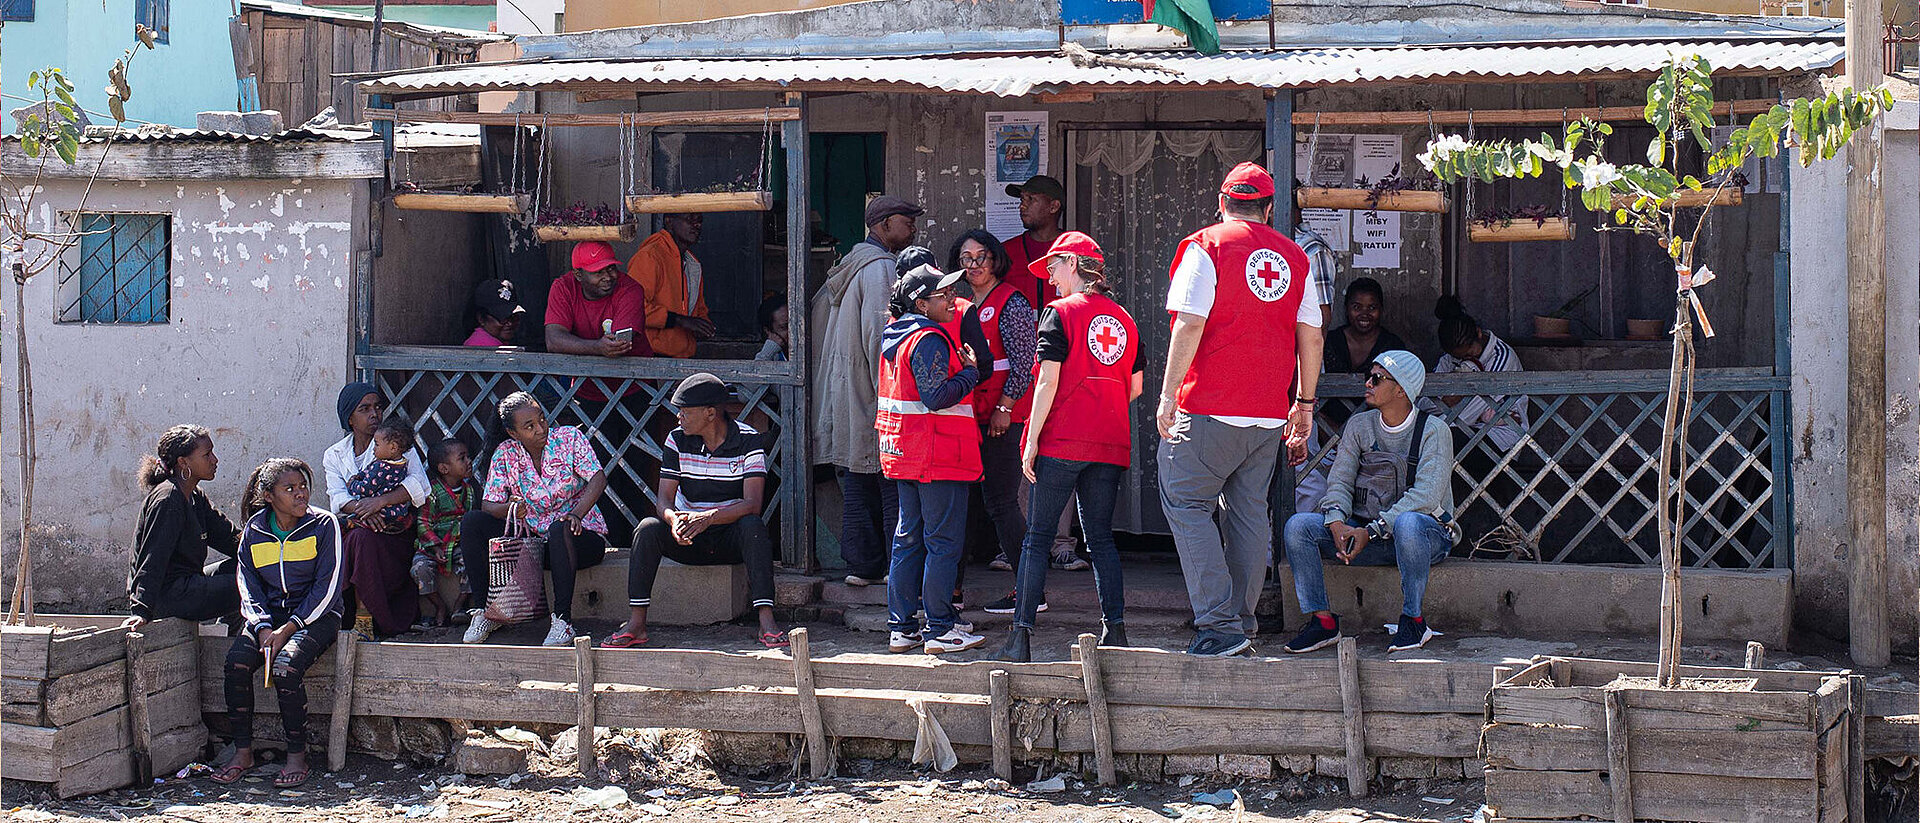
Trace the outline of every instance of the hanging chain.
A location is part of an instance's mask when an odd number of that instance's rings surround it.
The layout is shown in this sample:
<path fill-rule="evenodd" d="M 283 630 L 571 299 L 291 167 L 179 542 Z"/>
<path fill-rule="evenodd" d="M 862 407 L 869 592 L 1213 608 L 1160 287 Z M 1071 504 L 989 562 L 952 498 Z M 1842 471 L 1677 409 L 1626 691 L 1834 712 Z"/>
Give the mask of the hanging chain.
<path fill-rule="evenodd" d="M 1560 215 L 1571 229 L 1571 223 L 1570 188 L 1563 179 L 1561 187 L 1561 204 Z M 1568 148 L 1570 153 L 1570 147 L 1565 146 L 1569 114 L 1567 108 L 1563 106 L 1562 125 L 1562 132 L 1563 148 Z"/>
<path fill-rule="evenodd" d="M 632 153 L 633 147 L 633 114 L 623 114 L 621 118 L 619 145 L 619 214 L 622 225 L 632 220 L 627 210 L 627 197 L 633 193 L 633 178 L 634 174 Z"/>
<path fill-rule="evenodd" d="M 534 201 L 533 211 L 537 218 L 543 207 L 552 208 L 552 177 L 548 172 L 547 144 L 550 138 L 551 131 L 548 118 L 543 117 L 535 173 L 535 181 L 533 189 Z"/>
<path fill-rule="evenodd" d="M 1310 188 L 1314 182 L 1314 174 L 1316 170 L 1315 162 L 1320 135 L 1322 112 L 1315 111 L 1314 129 L 1309 141 L 1306 183 Z"/>
<path fill-rule="evenodd" d="M 1470 166 L 1465 176 L 1465 184 L 1466 215 L 1469 222 L 1469 232 L 1473 221 L 1478 219 L 1478 213 L 1474 207 L 1476 198 L 1474 188 L 1475 179 Z M 1469 109 L 1468 130 L 1467 140 L 1469 144 L 1473 144 L 1476 138 L 1475 115 L 1474 110 Z"/>
<path fill-rule="evenodd" d="M 763 109 L 763 140 L 760 150 L 759 162 L 756 167 L 756 191 L 767 191 L 767 184 L 766 179 L 770 171 L 772 156 L 771 138 L 772 131 L 770 107 Z"/>
<path fill-rule="evenodd" d="M 516 113 L 515 118 L 509 178 L 506 186 L 508 193 L 513 193 L 523 190 L 520 188 L 522 181 L 521 175 L 522 131 L 520 114 Z"/>

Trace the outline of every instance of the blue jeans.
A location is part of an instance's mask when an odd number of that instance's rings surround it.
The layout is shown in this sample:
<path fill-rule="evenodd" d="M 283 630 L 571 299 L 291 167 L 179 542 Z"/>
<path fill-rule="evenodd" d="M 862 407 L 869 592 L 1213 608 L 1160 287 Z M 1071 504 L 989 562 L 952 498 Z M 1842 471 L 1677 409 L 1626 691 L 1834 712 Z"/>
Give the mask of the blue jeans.
<path fill-rule="evenodd" d="M 1121 623 L 1124 613 L 1122 575 L 1111 525 L 1118 487 L 1124 468 L 1116 464 L 1068 460 L 1039 456 L 1035 463 L 1036 479 L 1030 494 L 1028 526 L 1017 568 L 1016 627 L 1033 628 L 1038 604 L 1044 597 L 1050 550 L 1055 538 L 1056 525 L 1070 498 L 1078 491 L 1078 509 L 1082 530 L 1091 558 L 1103 619 L 1109 623 Z"/>
<path fill-rule="evenodd" d="M 1419 513 L 1403 513 L 1393 520 L 1391 538 L 1370 541 L 1352 561 L 1352 565 L 1396 565 L 1400 568 L 1403 597 L 1402 614 L 1419 618 L 1431 566 L 1446 559 L 1453 544 L 1448 529 L 1431 516 Z M 1322 559 L 1336 559 L 1336 547 L 1323 515 L 1316 512 L 1302 512 L 1287 520 L 1284 534 L 1285 552 L 1293 574 L 1296 593 L 1303 613 L 1330 610 L 1322 569 Z M 1360 526 L 1361 521 L 1351 520 L 1349 525 Z"/>
<path fill-rule="evenodd" d="M 956 616 L 951 600 L 965 539 L 970 483 L 951 481 L 898 481 L 899 522 L 893 541 L 887 593 L 890 629 L 908 634 L 920 629 L 912 614 L 924 608 L 929 637 L 942 635 L 954 626 Z"/>
<path fill-rule="evenodd" d="M 889 546 L 897 526 L 898 504 L 896 497 L 896 482 L 885 478 L 880 473 L 859 473 L 836 467 L 836 475 L 843 495 L 843 505 L 840 538 L 840 552 L 850 574 L 869 579 L 877 579 L 885 575 L 889 562 Z"/>

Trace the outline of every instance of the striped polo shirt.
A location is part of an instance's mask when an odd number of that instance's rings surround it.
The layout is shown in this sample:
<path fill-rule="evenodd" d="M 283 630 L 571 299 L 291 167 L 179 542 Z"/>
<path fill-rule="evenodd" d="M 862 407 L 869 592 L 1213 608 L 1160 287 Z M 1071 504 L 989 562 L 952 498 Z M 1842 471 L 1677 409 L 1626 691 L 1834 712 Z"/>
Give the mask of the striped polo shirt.
<path fill-rule="evenodd" d="M 670 433 L 661 460 L 661 478 L 678 480 L 678 490 L 672 508 L 681 511 L 701 511 L 718 509 L 744 498 L 744 483 L 749 478 L 767 476 L 766 456 L 761 434 L 751 427 L 737 421 L 729 421 L 727 436 L 718 449 L 708 452 L 704 438 L 687 434 L 677 427 Z"/>

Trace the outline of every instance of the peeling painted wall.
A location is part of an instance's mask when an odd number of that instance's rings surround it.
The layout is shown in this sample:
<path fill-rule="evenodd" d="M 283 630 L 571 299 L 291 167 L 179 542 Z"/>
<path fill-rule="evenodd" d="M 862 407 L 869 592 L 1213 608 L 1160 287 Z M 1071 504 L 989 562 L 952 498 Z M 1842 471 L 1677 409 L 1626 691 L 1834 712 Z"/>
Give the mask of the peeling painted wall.
<path fill-rule="evenodd" d="M 55 324 L 59 267 L 42 272 L 27 286 L 25 323 L 35 382 L 38 460 L 35 505 L 35 588 L 41 609 L 123 609 L 132 537 L 144 494 L 135 477 L 140 455 L 151 453 L 160 434 L 174 423 L 194 422 L 212 429 L 220 464 L 218 477 L 203 485 L 216 505 L 237 519 L 240 488 L 252 468 L 271 456 L 296 456 L 317 467 L 325 447 L 340 436 L 332 401 L 348 375 L 352 270 L 364 232 L 365 185 L 351 180 L 97 182 L 86 205 L 89 210 L 171 213 L 170 323 L 162 325 Z M 7 524 L 0 557 L 10 587 L 17 556 L 19 425 L 14 401 L 13 301 L 8 294 L 6 323 L 4 442 L 5 479 L 0 496 Z M 49 185 L 39 219 L 43 225 L 77 202 L 84 181 L 57 181 Z"/>
<path fill-rule="evenodd" d="M 1839 159 L 1792 172 L 1792 461 L 1796 550 L 1796 621 L 1800 628 L 1837 638 L 1846 637 L 1848 621 L 1847 400 L 1848 350 L 1846 246 L 1846 161 Z M 1920 401 L 1920 254 L 1920 210 L 1914 194 L 1920 190 L 1920 156 L 1916 156 L 1915 104 L 1904 101 L 1887 121 L 1883 185 L 1886 195 L 1887 363 L 1887 612 L 1894 653 L 1911 653 L 1916 643 L 1916 586 L 1920 586 L 1920 423 L 1916 422 L 1916 403 Z"/>

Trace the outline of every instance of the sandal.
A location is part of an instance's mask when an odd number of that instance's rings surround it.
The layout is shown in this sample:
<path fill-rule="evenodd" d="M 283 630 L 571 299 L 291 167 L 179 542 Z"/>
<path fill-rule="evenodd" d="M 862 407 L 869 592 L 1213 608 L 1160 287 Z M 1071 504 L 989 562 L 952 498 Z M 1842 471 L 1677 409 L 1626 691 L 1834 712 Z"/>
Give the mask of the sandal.
<path fill-rule="evenodd" d="M 274 779 L 275 788 L 292 788 L 297 787 L 305 783 L 309 776 L 309 769 L 293 770 L 289 767 L 283 767 Z"/>
<path fill-rule="evenodd" d="M 212 775 L 210 779 L 220 785 L 230 785 L 237 782 L 249 772 L 254 766 L 239 766 L 230 764 L 223 767 Z"/>
<path fill-rule="evenodd" d="M 601 644 L 601 648 L 615 649 L 632 648 L 647 645 L 648 638 L 638 637 L 628 632 L 622 631 L 605 638 Z"/>
<path fill-rule="evenodd" d="M 790 645 L 786 631 L 776 631 L 763 633 L 759 635 L 759 640 L 765 647 L 770 649 L 785 648 Z"/>

